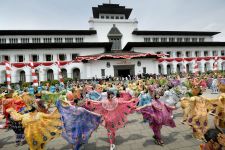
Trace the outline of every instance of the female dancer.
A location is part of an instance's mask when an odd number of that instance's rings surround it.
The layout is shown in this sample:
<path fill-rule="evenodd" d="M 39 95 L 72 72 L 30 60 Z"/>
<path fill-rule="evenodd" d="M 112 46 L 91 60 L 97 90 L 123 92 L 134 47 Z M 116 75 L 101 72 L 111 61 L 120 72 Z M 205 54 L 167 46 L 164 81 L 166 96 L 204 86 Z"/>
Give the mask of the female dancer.
<path fill-rule="evenodd" d="M 60 115 L 57 110 L 50 114 L 40 113 L 42 112 L 37 112 L 36 107 L 32 106 L 30 111 L 26 114 L 22 115 L 18 113 L 12 108 L 7 109 L 8 114 L 9 113 L 13 120 L 17 121 L 21 121 L 24 129 L 25 138 L 29 146 L 29 150 L 43 150 L 46 143 L 53 139 L 61 134 L 62 124 L 60 120 Z"/>
<path fill-rule="evenodd" d="M 110 150 L 113 150 L 115 147 L 115 137 L 116 131 L 120 128 L 124 127 L 127 121 L 127 115 L 131 113 L 133 108 L 135 108 L 137 102 L 135 101 L 136 99 L 130 101 L 126 101 L 120 98 L 121 99 L 117 98 L 114 97 L 114 93 L 112 91 L 108 91 L 106 100 L 98 101 L 87 100 L 86 108 L 87 107 L 91 109 L 89 110 L 91 110 L 102 115 L 103 117 L 103 126 L 107 129 L 108 133 L 108 136 L 110 144 Z"/>
<path fill-rule="evenodd" d="M 69 143 L 72 145 L 74 150 L 79 150 L 82 145 L 86 143 L 90 137 L 92 133 L 99 125 L 101 121 L 101 117 L 100 115 L 89 111 L 84 108 L 75 106 L 73 106 L 67 101 L 62 101 L 58 100 L 56 103 L 56 105 L 61 115 L 61 119 L 63 123 L 63 130 L 62 135 L 67 141 Z"/>
<path fill-rule="evenodd" d="M 167 105 L 159 100 L 160 95 L 157 93 L 154 94 L 154 99 L 151 104 L 146 105 L 142 107 L 137 108 L 137 111 L 140 111 L 145 119 L 149 121 L 149 125 L 152 129 L 154 133 L 153 139 L 154 137 L 156 144 L 161 145 L 163 145 L 164 144 L 161 138 L 161 129 L 163 125 L 169 126 L 173 128 L 176 126 L 175 123 L 171 117 L 172 115 L 172 111 L 176 108 Z"/>

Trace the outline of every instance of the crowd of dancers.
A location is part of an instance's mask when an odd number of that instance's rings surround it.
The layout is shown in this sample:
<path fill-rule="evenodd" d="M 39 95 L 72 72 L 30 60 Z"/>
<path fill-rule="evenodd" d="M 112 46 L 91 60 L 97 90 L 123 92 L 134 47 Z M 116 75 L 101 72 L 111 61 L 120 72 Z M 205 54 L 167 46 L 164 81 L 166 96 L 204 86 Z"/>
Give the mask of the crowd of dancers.
<path fill-rule="evenodd" d="M 4 129 L 11 129 L 15 132 L 16 140 L 16 147 L 27 143 L 30 150 L 43 150 L 46 144 L 55 138 L 61 136 L 70 144 L 72 149 L 79 150 L 83 147 L 96 129 L 101 125 L 107 130 L 108 141 L 110 145 L 109 149 L 112 150 L 116 148 L 115 141 L 117 129 L 124 128 L 128 120 L 127 116 L 133 113 L 137 113 L 143 116 L 143 122 L 147 123 L 154 133 L 153 139 L 156 144 L 163 146 L 164 144 L 161 134 L 161 130 L 163 126 L 176 127 L 173 117 L 173 110 L 182 108 L 183 112 L 183 120 L 180 121 L 193 129 L 193 137 L 204 142 L 200 145 L 200 149 L 205 150 L 219 150 L 225 148 L 225 137 L 224 133 L 225 125 L 225 80 L 221 74 L 213 74 L 209 75 L 203 74 L 198 76 L 185 76 L 183 79 L 178 76 L 149 76 L 149 78 L 128 80 L 129 79 L 119 80 L 105 80 L 77 81 L 69 84 L 65 87 L 60 85 L 56 86 L 45 85 L 36 87 L 32 87 L 21 89 L 19 86 L 12 90 L 2 88 L 0 95 L 1 112 L 0 121 L 4 119 L 5 123 L 0 126 Z M 201 95 L 208 88 L 212 90 L 212 93 L 220 93 L 217 98 L 206 98 Z M 209 113 L 214 117 L 215 129 L 209 129 Z"/>

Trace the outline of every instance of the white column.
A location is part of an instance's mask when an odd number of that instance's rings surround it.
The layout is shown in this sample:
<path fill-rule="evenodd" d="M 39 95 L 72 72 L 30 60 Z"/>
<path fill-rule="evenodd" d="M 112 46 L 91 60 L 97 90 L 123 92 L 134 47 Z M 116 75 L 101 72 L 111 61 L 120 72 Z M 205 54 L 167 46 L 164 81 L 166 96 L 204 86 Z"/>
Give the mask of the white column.
<path fill-rule="evenodd" d="M 201 72 L 205 72 L 204 66 L 204 62 L 200 61 L 199 68 L 200 73 Z"/>
<path fill-rule="evenodd" d="M 39 80 L 42 81 L 46 81 L 47 77 L 47 74 L 46 69 L 45 69 L 42 67 L 41 67 L 37 70 L 39 70 Z"/>
<path fill-rule="evenodd" d="M 162 74 L 165 75 L 167 74 L 167 63 L 163 63 L 162 66 Z"/>
<path fill-rule="evenodd" d="M 15 71 L 11 71 L 11 83 L 16 83 L 20 81 L 17 81 L 18 76 L 17 78 L 18 75 L 19 77 L 19 73 L 17 76 L 17 70 L 14 68 L 11 69 Z"/>
<path fill-rule="evenodd" d="M 33 82 L 32 79 L 32 72 L 30 67 L 25 67 L 27 68 L 24 68 L 26 80 L 26 82 Z"/>
<path fill-rule="evenodd" d="M 177 63 L 174 63 L 173 61 L 172 66 L 172 73 L 176 73 L 177 71 Z"/>

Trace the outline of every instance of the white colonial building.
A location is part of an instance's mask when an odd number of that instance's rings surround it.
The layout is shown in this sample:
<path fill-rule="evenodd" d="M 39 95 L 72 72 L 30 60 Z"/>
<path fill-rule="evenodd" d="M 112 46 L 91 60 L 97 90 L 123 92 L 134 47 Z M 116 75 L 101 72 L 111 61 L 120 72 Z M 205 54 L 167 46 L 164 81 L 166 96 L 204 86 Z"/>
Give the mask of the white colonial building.
<path fill-rule="evenodd" d="M 58 79 L 58 67 L 55 62 L 59 59 L 61 64 L 62 72 L 63 77 L 78 79 L 89 79 L 93 77 L 101 78 L 107 76 L 120 76 L 135 75 L 144 73 L 159 74 L 168 74 L 176 72 L 181 72 L 184 65 L 187 72 L 193 72 L 194 65 L 197 60 L 201 72 L 212 70 L 215 56 L 219 57 L 218 64 L 219 70 L 224 70 L 225 52 L 225 42 L 214 42 L 212 37 L 220 32 L 177 31 L 144 31 L 138 29 L 138 23 L 137 19 L 129 19 L 132 9 L 116 4 L 104 4 L 92 8 L 93 14 L 89 21 L 90 29 L 86 30 L 0 30 L 0 84 L 6 81 L 5 73 L 6 74 L 4 62 L 6 61 L 10 62 L 12 70 L 11 73 L 11 82 L 16 83 L 20 81 L 25 82 L 32 82 L 31 68 L 28 62 L 33 61 L 35 66 L 36 72 L 40 81 Z M 161 57 L 161 54 L 168 54 L 164 57 Z"/>

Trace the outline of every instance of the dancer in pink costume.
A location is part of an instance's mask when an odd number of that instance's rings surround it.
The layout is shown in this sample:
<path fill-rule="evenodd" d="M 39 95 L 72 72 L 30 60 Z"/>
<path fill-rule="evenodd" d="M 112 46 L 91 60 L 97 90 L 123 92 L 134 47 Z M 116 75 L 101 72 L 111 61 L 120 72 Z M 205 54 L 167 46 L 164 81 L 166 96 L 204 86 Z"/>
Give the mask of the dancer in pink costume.
<path fill-rule="evenodd" d="M 161 145 L 163 145 L 164 144 L 162 140 L 161 139 L 161 129 L 163 125 L 169 126 L 173 128 L 176 127 L 175 123 L 171 116 L 172 116 L 172 112 L 175 108 L 176 107 L 169 106 L 159 100 L 159 96 L 158 94 L 154 94 L 154 99 L 151 104 L 146 105 L 142 107 L 137 108 L 136 110 L 142 113 L 144 119 L 148 120 L 149 121 L 149 125 L 153 131 L 154 132 L 154 136 L 153 137 L 155 140 L 156 144 Z"/>
<path fill-rule="evenodd" d="M 134 99 L 130 101 L 126 101 L 121 98 L 115 98 L 113 92 L 109 91 L 108 93 L 107 91 L 107 98 L 106 100 L 98 101 L 87 100 L 87 104 L 86 104 L 89 109 L 89 110 L 93 111 L 102 115 L 104 120 L 102 125 L 107 129 L 109 141 L 110 143 L 110 150 L 113 150 L 115 147 L 115 139 L 116 131 L 120 128 L 124 127 L 127 121 L 127 115 L 131 113 L 132 113 L 135 108 L 137 103 L 137 99 Z"/>

